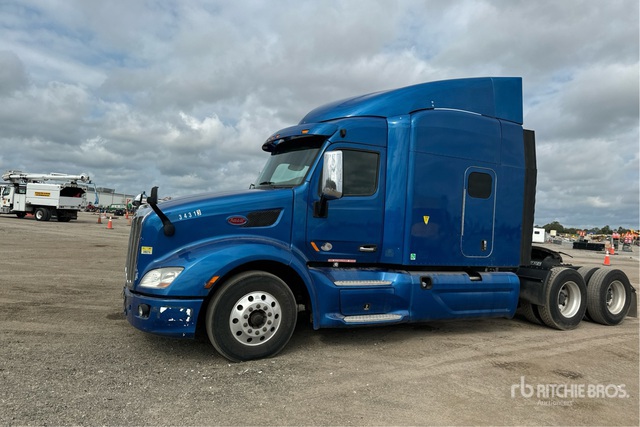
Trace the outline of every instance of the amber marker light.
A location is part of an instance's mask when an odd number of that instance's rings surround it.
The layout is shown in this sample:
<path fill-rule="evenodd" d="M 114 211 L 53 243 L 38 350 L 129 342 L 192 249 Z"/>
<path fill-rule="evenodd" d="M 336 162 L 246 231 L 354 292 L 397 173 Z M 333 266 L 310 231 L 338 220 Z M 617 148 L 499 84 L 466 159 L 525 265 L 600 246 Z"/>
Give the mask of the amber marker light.
<path fill-rule="evenodd" d="M 319 252 L 319 250 L 315 243 L 312 240 L 310 243 L 313 248 L 316 252 Z"/>
<path fill-rule="evenodd" d="M 204 287 L 207 289 L 210 289 L 215 283 L 219 278 L 221 276 L 214 276 L 206 283 Z"/>

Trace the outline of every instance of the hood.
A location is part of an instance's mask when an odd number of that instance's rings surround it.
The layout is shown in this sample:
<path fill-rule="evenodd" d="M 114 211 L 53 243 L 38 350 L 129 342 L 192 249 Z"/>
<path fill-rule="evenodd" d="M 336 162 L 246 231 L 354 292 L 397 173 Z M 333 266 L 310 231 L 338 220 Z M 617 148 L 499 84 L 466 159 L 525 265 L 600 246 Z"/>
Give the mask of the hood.
<path fill-rule="evenodd" d="M 139 209 L 138 216 L 144 216 L 140 245 L 146 251 L 153 254 L 153 260 L 159 260 L 165 258 L 195 244 L 204 244 L 220 239 L 250 237 L 258 238 L 265 237 L 289 243 L 291 236 L 290 220 L 291 221 L 293 201 L 293 190 L 289 188 L 260 190 L 256 189 L 230 193 L 208 193 L 177 198 L 157 204 L 160 209 L 175 226 L 175 233 L 171 236 L 164 236 L 161 219 L 148 207 Z M 144 269 L 143 255 L 140 259 L 139 268 Z"/>

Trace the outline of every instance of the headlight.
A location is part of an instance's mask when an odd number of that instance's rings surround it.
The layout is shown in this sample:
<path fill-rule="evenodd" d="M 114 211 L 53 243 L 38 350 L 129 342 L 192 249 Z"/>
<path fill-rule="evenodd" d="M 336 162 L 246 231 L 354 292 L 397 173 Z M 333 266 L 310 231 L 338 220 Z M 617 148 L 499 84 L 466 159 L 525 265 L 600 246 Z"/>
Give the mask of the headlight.
<path fill-rule="evenodd" d="M 169 286 L 178 276 L 182 272 L 184 268 L 182 267 L 170 267 L 166 268 L 161 268 L 152 270 L 146 273 L 142 279 L 139 286 L 141 287 L 154 288 L 165 288 Z"/>

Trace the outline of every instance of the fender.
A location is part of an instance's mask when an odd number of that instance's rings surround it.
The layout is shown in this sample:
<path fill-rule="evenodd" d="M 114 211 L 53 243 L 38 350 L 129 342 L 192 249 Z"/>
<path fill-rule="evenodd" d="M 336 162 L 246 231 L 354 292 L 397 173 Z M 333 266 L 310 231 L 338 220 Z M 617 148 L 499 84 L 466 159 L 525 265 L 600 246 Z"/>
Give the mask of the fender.
<path fill-rule="evenodd" d="M 317 297 L 314 284 L 306 266 L 307 260 L 300 251 L 287 245 L 280 240 L 267 238 L 260 236 L 227 236 L 223 239 L 203 242 L 195 246 L 187 247 L 151 262 L 140 276 L 141 279 L 149 270 L 165 267 L 181 266 L 185 269 L 168 288 L 162 289 L 153 289 L 139 288 L 136 284 L 136 290 L 149 295 L 168 296 L 175 298 L 201 298 L 205 297 L 218 286 L 218 282 L 211 288 L 206 287 L 207 283 L 215 276 L 223 277 L 233 270 L 245 264 L 261 261 L 278 263 L 291 267 L 301 279 L 309 294 L 312 306 L 316 306 Z"/>

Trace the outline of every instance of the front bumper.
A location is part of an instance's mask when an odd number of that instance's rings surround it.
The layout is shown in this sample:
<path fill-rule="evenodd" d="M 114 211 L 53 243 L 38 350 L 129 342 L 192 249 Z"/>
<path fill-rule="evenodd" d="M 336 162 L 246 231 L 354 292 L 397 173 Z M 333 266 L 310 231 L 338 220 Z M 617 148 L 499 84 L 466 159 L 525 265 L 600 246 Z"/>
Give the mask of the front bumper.
<path fill-rule="evenodd" d="M 129 323 L 136 328 L 149 333 L 171 337 L 194 338 L 199 313 L 203 303 L 203 299 L 170 299 L 145 296 L 131 292 L 129 288 L 124 287 L 123 291 L 124 305 L 124 312 Z"/>

